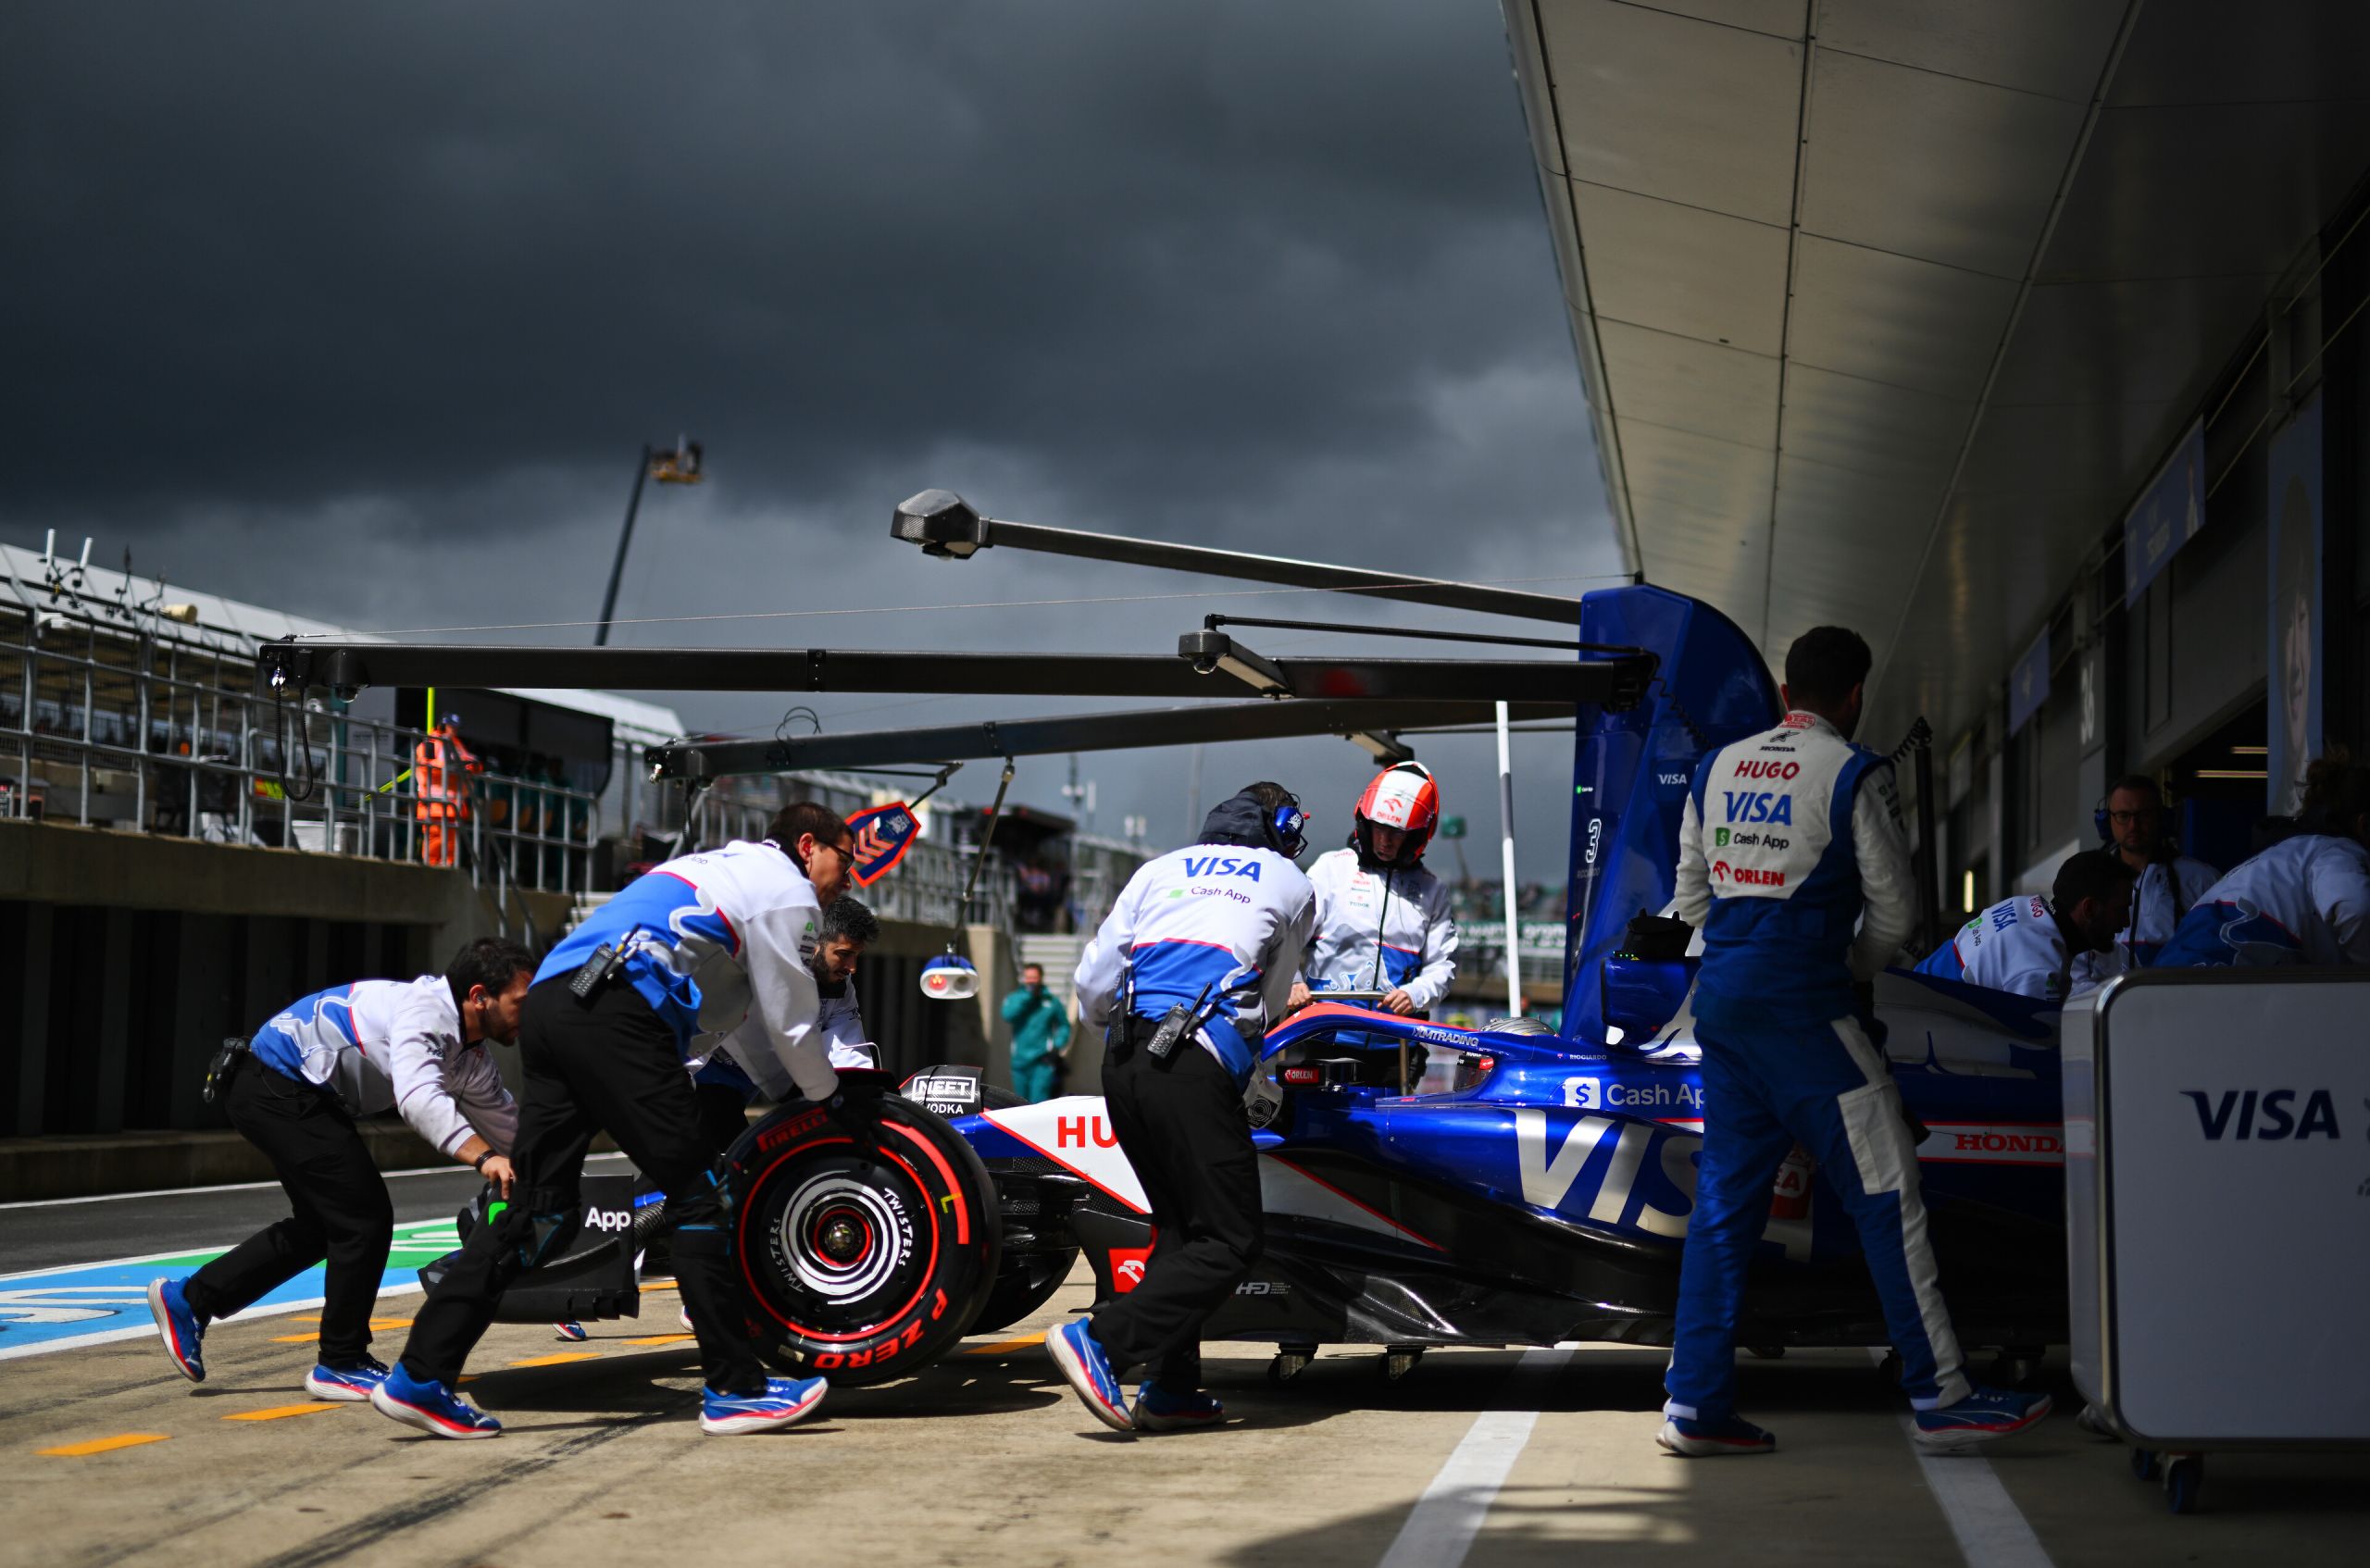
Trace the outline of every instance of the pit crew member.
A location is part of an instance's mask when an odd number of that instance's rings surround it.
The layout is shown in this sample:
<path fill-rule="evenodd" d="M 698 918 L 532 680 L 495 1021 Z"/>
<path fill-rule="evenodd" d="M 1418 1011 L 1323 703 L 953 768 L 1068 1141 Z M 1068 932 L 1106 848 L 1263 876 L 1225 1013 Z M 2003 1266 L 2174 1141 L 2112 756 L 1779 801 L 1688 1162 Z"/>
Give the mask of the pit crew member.
<path fill-rule="evenodd" d="M 1458 936 L 1447 890 L 1421 861 L 1440 817 L 1436 782 L 1421 765 L 1407 761 L 1385 770 L 1371 781 L 1353 808 L 1348 846 L 1318 857 L 1306 873 L 1316 896 L 1317 927 L 1300 980 L 1290 993 L 1289 1007 L 1295 1012 L 1327 990 L 1379 990 L 1378 1009 L 1402 1015 L 1428 1015 L 1454 978 Z"/>
<path fill-rule="evenodd" d="M 1818 627 L 1798 638 L 1785 659 L 1785 718 L 1776 728 L 1712 752 L 1699 766 L 1684 807 L 1675 909 L 1703 934 L 1703 954 L 1694 1000 L 1705 1120 L 1694 1210 L 1687 1231 L 1661 1447 L 1688 1457 L 1772 1451 L 1776 1438 L 1734 1410 L 1734 1338 L 1747 1265 L 1766 1223 L 1777 1170 L 1799 1139 L 1823 1167 L 1856 1224 L 1924 1443 L 1952 1448 L 2027 1428 L 2047 1413 L 2049 1399 L 1971 1388 L 1940 1290 L 1920 1193 L 1916 1157 L 1895 1080 L 1861 1019 L 1872 1013 L 1865 989 L 1914 924 L 1911 872 L 1890 764 L 1848 740 L 1859 720 L 1871 654 L 1861 638 L 1843 628 Z"/>
<path fill-rule="evenodd" d="M 880 930 L 871 908 L 844 892 L 824 911 L 811 963 L 817 1002 L 815 1033 L 823 1041 L 831 1067 L 867 1069 L 879 1066 L 878 1048 L 867 1034 L 854 981 L 859 959 Z M 763 1026 L 753 1018 L 694 1065 L 693 1082 L 703 1136 L 720 1159 L 747 1126 L 747 1107 L 761 1097 L 778 1102 L 796 1098 L 798 1090 L 768 1045 Z"/>
<path fill-rule="evenodd" d="M 2335 754 L 2314 761 L 2306 771 L 2297 833 L 2251 858 L 2216 882 L 2187 914 L 2156 958 L 2157 967 L 2370 964 L 2370 769 Z"/>
<path fill-rule="evenodd" d="M 534 960 L 518 943 L 482 938 L 463 947 L 443 973 L 406 981 L 366 980 L 308 995 L 279 1012 L 242 1047 L 229 1047 L 211 1081 L 236 1129 L 268 1157 L 293 1212 L 188 1276 L 154 1280 L 146 1293 L 166 1352 L 190 1381 L 204 1381 L 202 1341 L 207 1323 L 238 1313 L 304 1270 L 327 1261 L 318 1363 L 305 1380 L 306 1390 L 321 1400 L 365 1400 L 388 1370 L 369 1355 L 370 1318 L 391 1249 L 393 1215 L 390 1195 L 355 1118 L 393 1108 L 442 1155 L 470 1165 L 506 1192 L 518 1112 L 484 1045 L 515 1037 Z"/>
<path fill-rule="evenodd" d="M 2213 865 L 2180 853 L 2166 832 L 2164 796 L 2154 778 L 2134 773 L 2119 779 L 2109 790 L 2097 815 L 2102 837 L 2137 876 L 2131 920 L 2107 954 L 2076 961 L 2074 977 L 2077 989 L 2150 965 L 2189 909 L 2194 906 L 2221 875 Z"/>
<path fill-rule="evenodd" d="M 1200 1389 L 1200 1327 L 1256 1262 L 1264 1238 L 1259 1172 L 1242 1102 L 1268 1019 L 1279 1017 L 1315 928 L 1315 893 L 1294 862 L 1304 848 L 1305 813 L 1280 784 L 1252 784 L 1209 814 L 1197 844 L 1154 859 L 1136 871 L 1082 957 L 1074 979 L 1082 1023 L 1107 1030 L 1102 1083 L 1113 1131 L 1148 1196 L 1155 1238 L 1143 1278 L 1132 1291 L 1047 1335 L 1047 1351 L 1096 1418 L 1123 1432 L 1206 1426 L 1223 1419 L 1222 1406 Z M 1131 1411 L 1118 1375 L 1136 1364 L 1150 1370 Z"/>
<path fill-rule="evenodd" d="M 1958 933 L 1916 965 L 1917 972 L 2057 1003 L 2103 982 L 2103 975 L 2076 968 L 2082 960 L 2110 954 L 2130 923 L 2136 874 L 2126 860 L 2110 851 L 2078 851 L 2060 865 L 2049 898 L 2024 894 L 1997 902 L 1970 919 Z"/>
<path fill-rule="evenodd" d="M 730 1203 L 702 1135 L 686 1059 L 754 1019 L 783 1070 L 808 1100 L 832 1102 L 839 1083 L 815 1028 L 817 1000 L 805 952 L 818 938 L 822 908 L 839 895 L 854 852 L 845 822 L 819 804 L 796 803 L 776 815 L 767 839 L 670 860 L 629 884 L 546 956 L 524 1001 L 520 1035 L 524 1086 L 513 1201 L 477 1227 L 418 1312 L 400 1363 L 371 1394 L 380 1413 L 440 1437 L 497 1437 L 501 1425 L 455 1393 L 467 1356 L 493 1319 L 501 1293 L 520 1271 L 563 1251 L 579 1225 L 580 1167 L 593 1134 L 605 1128 L 667 1200 L 676 1276 L 694 1325 L 705 1369 L 701 1429 L 724 1436 L 783 1427 L 811 1412 L 826 1392 L 823 1379 L 769 1379 L 742 1325 L 750 1314 L 743 1284 L 731 1261 Z"/>

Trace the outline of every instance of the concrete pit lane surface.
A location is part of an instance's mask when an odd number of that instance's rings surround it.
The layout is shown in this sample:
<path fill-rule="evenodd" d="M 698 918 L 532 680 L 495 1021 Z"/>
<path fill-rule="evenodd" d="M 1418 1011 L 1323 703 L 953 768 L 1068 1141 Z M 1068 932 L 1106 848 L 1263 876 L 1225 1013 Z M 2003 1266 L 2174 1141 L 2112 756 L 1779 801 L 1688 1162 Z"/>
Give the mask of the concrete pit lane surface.
<path fill-rule="evenodd" d="M 217 1325 L 206 1338 L 207 1382 L 190 1386 L 168 1366 L 144 1316 L 81 1318 L 81 1338 L 25 1338 L 36 1303 L 106 1297 L 39 1282 L 122 1258 L 209 1251 L 274 1214 L 268 1190 L 0 1209 L 0 1445 L 10 1488 L 0 1562 L 35 1564 L 481 1564 L 505 1568 L 698 1560 L 704 1568 L 735 1564 L 1273 1564 L 1279 1568 L 1497 1568 L 1517 1564 L 1957 1563 L 2000 1568 L 2041 1564 L 2359 1562 L 2370 1528 L 2370 1459 L 2351 1455 L 2213 1455 L 2202 1512 L 2173 1518 L 2158 1488 L 2133 1479 L 2126 1450 L 2082 1435 L 2061 1361 L 2043 1373 L 2060 1405 L 2041 1430 L 1976 1458 L 1921 1458 L 1865 1351 L 1813 1351 L 1740 1365 L 1742 1408 L 1779 1434 L 1777 1454 L 1720 1462 L 1674 1460 L 1654 1449 L 1662 1352 L 1595 1346 L 1560 1351 L 1432 1350 L 1398 1383 L 1383 1379 L 1378 1350 L 1328 1350 L 1289 1385 L 1270 1384 L 1266 1346 L 1213 1345 L 1207 1372 L 1231 1419 L 1226 1429 L 1127 1440 L 1095 1425 L 1051 1369 L 1038 1339 L 1090 1299 L 1084 1268 L 1033 1318 L 888 1386 L 835 1389 L 817 1416 L 789 1432 L 725 1439 L 696 1429 L 697 1362 L 669 1287 L 649 1288 L 641 1320 L 592 1325 L 589 1342 L 564 1344 L 547 1325 L 497 1325 L 479 1350 L 467 1392 L 507 1427 L 494 1443 L 446 1443 L 408 1432 L 362 1406 L 314 1403 L 302 1391 L 317 1307 L 298 1306 Z M 391 1184 L 421 1241 L 469 1188 L 466 1176 Z M 381 1296 L 377 1350 L 391 1358 L 419 1299 L 417 1291 Z"/>

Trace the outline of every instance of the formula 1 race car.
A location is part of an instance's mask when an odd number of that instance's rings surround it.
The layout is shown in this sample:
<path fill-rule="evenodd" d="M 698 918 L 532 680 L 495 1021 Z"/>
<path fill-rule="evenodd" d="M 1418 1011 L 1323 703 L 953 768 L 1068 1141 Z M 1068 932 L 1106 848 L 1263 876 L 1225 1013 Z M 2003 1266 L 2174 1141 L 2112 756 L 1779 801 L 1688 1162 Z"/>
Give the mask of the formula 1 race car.
<path fill-rule="evenodd" d="M 1708 750 L 1776 723 L 1780 707 L 1765 666 L 1738 628 L 1707 606 L 1648 587 L 1587 594 L 1579 646 L 1651 653 L 1657 673 L 1645 698 L 1580 706 L 1563 1035 L 1518 1022 L 1466 1031 L 1327 1002 L 1287 1020 L 1266 1037 L 1256 1128 L 1269 1240 L 1256 1270 L 1207 1327 L 1211 1338 L 1273 1342 L 1288 1375 L 1320 1344 L 1376 1344 L 1402 1369 L 1430 1344 L 1667 1343 L 1701 1139 L 1701 1093 L 1683 955 L 1629 951 L 1632 922 L 1668 905 L 1680 815 L 1695 765 Z M 1142 1275 L 1154 1240 L 1141 1193 L 1095 1097 L 998 1104 L 975 1066 L 915 1074 L 899 1096 L 879 1075 L 852 1074 L 839 1107 L 787 1106 L 750 1130 L 730 1153 L 739 1252 L 768 1356 L 783 1366 L 865 1383 L 917 1370 L 962 1335 L 1000 1329 L 1042 1306 L 1084 1255 L 1103 1296 L 1125 1293 Z M 1963 1344 L 2003 1350 L 1998 1381 L 2066 1337 L 2061 1109 L 2052 1014 L 2033 1003 L 1948 981 L 1894 971 L 1877 986 L 1877 1009 L 1908 1113 L 1923 1128 L 1918 1157 L 1940 1273 Z M 1799 1155 L 1781 1171 L 1745 1305 L 1740 1342 L 1755 1349 L 1885 1343 L 1885 1328 L 1852 1230 L 1819 1173 Z M 659 1220 L 642 1204 L 513 1289 L 502 1315 L 530 1321 L 635 1311 L 630 1258 Z M 1453 1062 L 1448 1087 L 1411 1094 L 1403 1047 Z"/>

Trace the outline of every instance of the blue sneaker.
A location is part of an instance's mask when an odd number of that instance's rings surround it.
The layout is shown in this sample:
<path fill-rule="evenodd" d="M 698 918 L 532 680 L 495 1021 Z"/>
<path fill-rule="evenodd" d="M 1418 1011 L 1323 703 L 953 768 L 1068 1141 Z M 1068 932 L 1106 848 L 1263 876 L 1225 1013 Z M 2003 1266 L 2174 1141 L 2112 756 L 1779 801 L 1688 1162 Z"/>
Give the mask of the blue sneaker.
<path fill-rule="evenodd" d="M 553 1325 L 557 1338 L 563 1342 L 580 1343 L 589 1340 L 589 1333 L 579 1321 L 558 1321 Z"/>
<path fill-rule="evenodd" d="M 1225 1414 L 1223 1404 L 1206 1393 L 1173 1394 L 1162 1388 L 1155 1381 L 1148 1380 L 1141 1385 L 1131 1420 L 1137 1430 L 1154 1433 L 1210 1427 L 1222 1424 Z"/>
<path fill-rule="evenodd" d="M 776 1430 L 788 1426 L 804 1418 L 820 1404 L 829 1388 L 825 1378 L 769 1378 L 762 1394 L 737 1397 L 704 1388 L 701 1422 L 702 1432 L 713 1435 L 731 1435 Z"/>
<path fill-rule="evenodd" d="M 1732 1414 L 1717 1420 L 1704 1420 L 1668 1414 L 1655 1438 L 1659 1447 L 1679 1457 L 1713 1457 L 1772 1452 L 1778 1447 L 1773 1434 Z"/>
<path fill-rule="evenodd" d="M 166 1351 L 182 1375 L 193 1383 L 205 1381 L 206 1373 L 202 1358 L 204 1325 L 187 1304 L 181 1279 L 157 1279 L 147 1286 L 147 1300 Z"/>
<path fill-rule="evenodd" d="M 1930 1449 L 1955 1450 L 2011 1436 L 2034 1426 L 2049 1414 L 2052 1404 L 2050 1395 L 1993 1389 L 1977 1386 L 1965 1398 L 1947 1407 L 1914 1412 L 1917 1441 Z"/>
<path fill-rule="evenodd" d="M 436 1380 L 413 1380 L 398 1363 L 368 1392 L 368 1402 L 382 1415 L 436 1437 L 455 1439 L 491 1438 L 499 1436 L 503 1428 L 496 1419 L 476 1409 Z"/>
<path fill-rule="evenodd" d="M 1131 1436 L 1135 1429 L 1134 1417 L 1126 1401 L 1124 1391 L 1086 1320 L 1080 1319 L 1061 1325 L 1047 1334 L 1044 1345 L 1053 1361 L 1093 1414 L 1110 1427 Z"/>
<path fill-rule="evenodd" d="M 317 1364 L 305 1382 L 306 1392 L 319 1400 L 348 1402 L 368 1402 L 372 1390 L 389 1375 L 389 1367 L 367 1355 L 343 1366 L 333 1367 L 326 1363 Z"/>

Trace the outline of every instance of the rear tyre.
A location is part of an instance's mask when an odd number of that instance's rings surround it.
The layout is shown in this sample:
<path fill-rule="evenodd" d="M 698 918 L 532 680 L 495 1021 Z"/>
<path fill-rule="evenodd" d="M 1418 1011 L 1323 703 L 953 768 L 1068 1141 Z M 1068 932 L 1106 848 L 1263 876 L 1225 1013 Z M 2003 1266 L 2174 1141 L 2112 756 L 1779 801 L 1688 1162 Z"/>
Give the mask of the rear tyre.
<path fill-rule="evenodd" d="M 857 1386 L 909 1374 L 933 1360 L 969 1329 L 998 1275 L 1002 1229 L 991 1179 L 969 1145 L 937 1116 L 892 1094 L 866 1098 L 852 1114 L 869 1120 L 870 1147 L 862 1146 L 842 1122 L 817 1106 L 788 1105 L 750 1129 L 726 1158 L 736 1195 L 735 1255 L 752 1299 L 761 1354 L 778 1369 Z"/>
<path fill-rule="evenodd" d="M 973 1334 L 992 1333 L 1017 1323 L 1039 1310 L 1066 1281 L 1078 1258 L 1077 1248 L 1061 1252 L 1006 1257 L 970 1328 Z"/>

